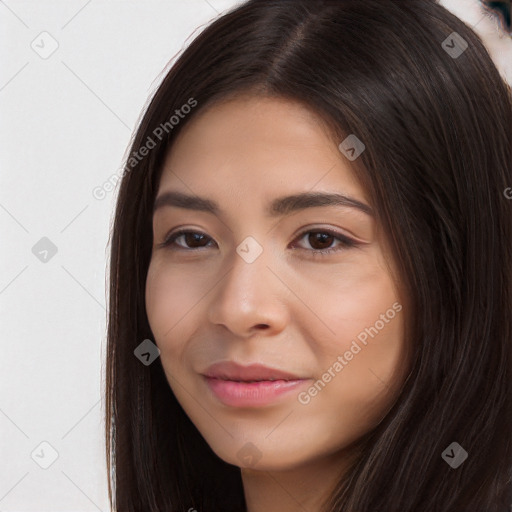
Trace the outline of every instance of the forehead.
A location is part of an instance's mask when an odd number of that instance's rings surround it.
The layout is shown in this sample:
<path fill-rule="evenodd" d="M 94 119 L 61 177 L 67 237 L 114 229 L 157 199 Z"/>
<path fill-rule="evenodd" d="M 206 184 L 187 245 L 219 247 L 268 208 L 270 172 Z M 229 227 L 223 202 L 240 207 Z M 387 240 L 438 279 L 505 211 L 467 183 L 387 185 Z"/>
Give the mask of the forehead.
<path fill-rule="evenodd" d="M 177 188 L 185 192 L 187 188 L 200 195 L 246 194 L 272 196 L 295 189 L 300 190 L 335 190 L 357 196 L 364 201 L 365 196 L 348 161 L 341 153 L 321 118 L 309 109 L 299 103 L 284 99 L 245 96 L 209 106 L 205 111 L 196 113 L 179 134 L 165 160 L 159 190 Z"/>

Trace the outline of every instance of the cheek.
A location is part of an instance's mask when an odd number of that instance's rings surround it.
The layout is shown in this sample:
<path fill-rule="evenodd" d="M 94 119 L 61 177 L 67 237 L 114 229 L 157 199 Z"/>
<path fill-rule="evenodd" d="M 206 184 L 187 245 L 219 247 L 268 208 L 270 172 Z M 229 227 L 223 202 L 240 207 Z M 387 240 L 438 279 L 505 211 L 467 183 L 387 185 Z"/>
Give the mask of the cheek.
<path fill-rule="evenodd" d="M 342 275 L 332 276 L 329 286 L 324 288 L 321 301 L 322 307 L 318 316 L 324 321 L 318 324 L 317 334 L 312 336 L 316 342 L 315 353 L 319 362 L 317 378 L 324 382 L 329 382 L 324 386 L 319 383 L 320 392 L 328 402 L 339 403 L 353 411 L 361 410 L 363 417 L 379 413 L 379 409 L 386 406 L 406 370 L 404 328 L 405 311 L 390 275 L 379 266 L 361 267 L 359 271 L 351 273 L 350 279 L 344 279 Z"/>
<path fill-rule="evenodd" d="M 331 269 L 329 273 L 318 271 L 312 273 L 296 287 L 301 290 L 302 296 L 307 297 L 307 302 L 315 316 L 308 315 L 309 320 L 314 319 L 305 330 L 314 328 L 313 338 L 320 343 L 322 351 L 329 352 L 336 351 L 340 353 L 350 349 L 351 342 L 358 337 L 363 344 L 366 338 L 371 339 L 368 329 L 375 334 L 375 323 L 378 331 L 384 335 L 379 338 L 384 339 L 386 334 L 400 328 L 403 308 L 394 283 L 389 273 L 372 253 Z M 401 336 L 393 336 L 394 341 Z M 297 314 L 297 319 L 302 317 Z"/>
<path fill-rule="evenodd" d="M 324 344 L 318 366 L 319 372 L 315 377 L 316 379 L 300 398 L 301 403 L 308 403 L 304 410 L 315 426 L 320 420 L 322 432 L 329 432 L 334 439 L 343 431 L 344 441 L 355 440 L 378 424 L 395 401 L 406 374 L 407 367 L 404 355 L 403 320 L 403 310 L 397 313 L 393 308 L 394 317 L 382 326 L 378 321 L 379 315 L 398 302 L 379 302 L 374 299 L 370 302 L 368 298 L 359 306 L 367 313 L 365 318 L 360 309 L 357 319 L 346 318 L 339 321 L 336 339 L 331 338 L 331 342 Z"/>
<path fill-rule="evenodd" d="M 172 348 L 171 340 L 177 340 L 186 339 L 186 334 L 190 327 L 194 308 L 199 302 L 204 293 L 205 284 L 198 279 L 191 279 L 190 274 L 176 271 L 162 264 L 157 260 L 152 260 L 148 270 L 145 293 L 146 309 L 149 323 L 157 344 L 167 348 Z"/>
<path fill-rule="evenodd" d="M 373 275 L 358 282 L 358 286 L 348 290 L 344 290 L 333 295 L 330 308 L 328 312 L 328 316 L 338 339 L 346 342 L 358 339 L 361 345 L 377 336 L 383 341 L 391 333 L 397 331 L 401 324 L 401 312 L 403 308 L 390 280 L 386 275 Z"/>

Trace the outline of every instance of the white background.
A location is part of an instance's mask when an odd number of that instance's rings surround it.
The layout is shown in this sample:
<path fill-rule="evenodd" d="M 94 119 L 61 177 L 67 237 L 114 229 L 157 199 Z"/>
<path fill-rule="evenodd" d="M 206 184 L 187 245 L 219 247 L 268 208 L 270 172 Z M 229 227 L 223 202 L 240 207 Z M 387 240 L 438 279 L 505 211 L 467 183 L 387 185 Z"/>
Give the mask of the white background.
<path fill-rule="evenodd" d="M 236 0 L 97 0 L 28 1 L 0 0 L 0 218 L 1 240 L 0 305 L 1 322 L 0 393 L 0 512 L 108 511 L 107 484 L 103 436 L 104 414 L 103 392 L 106 319 L 106 285 L 109 230 L 117 191 L 107 192 L 100 201 L 91 192 L 120 172 L 133 130 L 147 100 L 163 78 L 163 70 L 208 22 L 236 4 Z M 467 22 L 492 34 L 492 23 L 477 10 L 466 9 L 471 0 L 445 0 L 458 14 L 472 17 Z M 44 263 L 31 250 L 45 236 L 57 247 L 57 252 Z M 512 62 L 512 40 L 506 38 L 493 50 L 496 61 Z M 39 466 L 52 461 L 52 448 L 41 443 L 49 443 L 59 456 L 46 470 Z M 47 53 L 58 43 L 57 49 L 49 57 Z"/>

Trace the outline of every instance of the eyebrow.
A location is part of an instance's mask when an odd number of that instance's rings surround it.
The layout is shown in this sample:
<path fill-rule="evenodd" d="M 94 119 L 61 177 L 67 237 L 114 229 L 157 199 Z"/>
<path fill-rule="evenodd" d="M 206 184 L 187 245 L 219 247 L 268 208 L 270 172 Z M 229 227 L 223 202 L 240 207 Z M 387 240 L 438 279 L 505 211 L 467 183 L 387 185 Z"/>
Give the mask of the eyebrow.
<path fill-rule="evenodd" d="M 368 205 L 348 196 L 336 193 L 306 192 L 278 198 L 274 199 L 267 207 L 266 214 L 271 217 L 275 217 L 287 215 L 291 213 L 313 207 L 332 206 L 344 206 L 357 209 L 370 216 L 374 216 L 373 209 Z M 197 196 L 174 191 L 169 191 L 163 193 L 157 197 L 154 204 L 153 213 L 164 207 L 176 207 L 207 212 L 218 216 L 221 212 L 219 205 L 215 201 Z"/>

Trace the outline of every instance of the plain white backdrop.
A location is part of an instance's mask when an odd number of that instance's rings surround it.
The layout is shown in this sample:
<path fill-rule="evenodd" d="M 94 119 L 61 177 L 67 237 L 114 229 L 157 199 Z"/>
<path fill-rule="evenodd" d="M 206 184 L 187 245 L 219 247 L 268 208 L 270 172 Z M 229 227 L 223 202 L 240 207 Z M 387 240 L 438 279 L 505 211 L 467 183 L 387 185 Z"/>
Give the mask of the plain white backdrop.
<path fill-rule="evenodd" d="M 232 0 L 96 0 L 26 1 L 0 0 L 0 174 L 1 275 L 0 279 L 1 348 L 0 369 L 0 512 L 87 512 L 108 510 L 104 439 L 104 412 L 103 393 L 106 316 L 106 287 L 109 234 L 117 190 L 109 191 L 108 180 L 122 169 L 123 159 L 141 112 L 163 76 L 163 72 L 198 32 L 214 18 L 239 2 Z M 470 25 L 493 32 L 492 22 L 474 9 L 474 0 L 445 0 L 462 15 L 471 14 Z M 511 77 L 512 39 L 503 39 L 495 52 L 505 74 Z M 99 187 L 106 191 L 102 200 L 92 194 Z"/>

